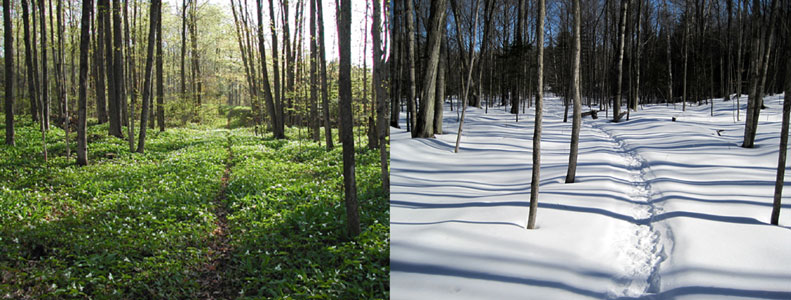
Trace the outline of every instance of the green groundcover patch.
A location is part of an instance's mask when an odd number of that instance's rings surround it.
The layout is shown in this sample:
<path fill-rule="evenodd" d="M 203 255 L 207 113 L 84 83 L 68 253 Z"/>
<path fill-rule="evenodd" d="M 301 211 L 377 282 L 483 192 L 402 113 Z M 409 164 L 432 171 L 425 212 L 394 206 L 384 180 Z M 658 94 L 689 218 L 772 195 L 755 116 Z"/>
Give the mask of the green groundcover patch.
<path fill-rule="evenodd" d="M 198 280 L 209 258 L 209 244 L 215 220 L 215 200 L 220 192 L 221 178 L 231 153 L 231 173 L 224 204 L 228 211 L 230 257 L 221 272 L 235 298 L 389 298 L 389 203 L 379 178 L 378 152 L 358 145 L 356 171 L 363 234 L 353 238 L 346 237 L 343 200 L 341 151 L 339 146 L 330 151 L 317 143 L 298 138 L 300 130 L 288 130 L 288 140 L 275 140 L 268 136 L 254 136 L 250 129 L 221 130 L 195 127 L 149 132 L 145 154 L 131 153 L 127 141 L 107 136 L 107 124 L 88 126 L 90 166 L 78 167 L 73 164 L 76 133 L 72 135 L 72 157 L 67 159 L 63 131 L 53 126 L 47 137 L 49 160 L 46 164 L 42 156 L 41 134 L 35 124 L 23 121 L 16 125 L 17 147 L 0 146 L 0 298 L 93 298 L 98 299 L 193 298 L 200 294 L 202 287 Z"/>

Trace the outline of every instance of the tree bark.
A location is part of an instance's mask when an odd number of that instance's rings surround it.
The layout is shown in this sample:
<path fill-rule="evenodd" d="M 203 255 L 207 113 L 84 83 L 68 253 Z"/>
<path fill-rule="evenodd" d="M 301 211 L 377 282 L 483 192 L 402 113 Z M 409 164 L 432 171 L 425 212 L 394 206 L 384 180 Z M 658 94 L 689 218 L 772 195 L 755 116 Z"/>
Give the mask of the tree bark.
<path fill-rule="evenodd" d="M 157 121 L 160 132 L 165 131 L 164 99 L 163 65 L 162 40 L 162 25 L 161 2 L 158 8 L 159 12 L 157 13 L 156 28 L 156 80 L 157 84 L 156 91 L 157 96 L 156 99 L 156 111 Z"/>
<path fill-rule="evenodd" d="M 538 204 L 539 187 L 540 179 L 540 153 L 542 124 L 543 96 L 543 69 L 544 35 L 545 0 L 538 0 L 538 14 L 536 30 L 537 71 L 536 101 L 535 112 L 535 122 L 533 138 L 533 142 L 532 161 L 533 159 L 531 185 L 530 206 L 526 229 L 534 229 L 535 227 Z"/>
<path fill-rule="evenodd" d="M 571 140 L 569 162 L 565 183 L 571 183 L 575 182 L 575 178 L 579 146 L 579 138 L 581 123 L 581 109 L 580 78 L 581 48 L 581 39 L 580 32 L 581 23 L 580 0 L 572 0 L 574 24 L 573 22 L 572 62 L 571 91 L 574 103 L 573 114 Z"/>
<path fill-rule="evenodd" d="M 310 104 L 311 126 L 314 141 L 316 142 L 320 141 L 320 135 L 317 99 L 318 99 L 318 76 L 317 61 L 318 55 L 317 50 L 316 27 L 316 0 L 309 0 L 310 10 L 309 24 L 310 28 L 309 30 L 310 38 L 309 43 L 310 55 L 310 59 L 309 63 L 310 67 Z"/>
<path fill-rule="evenodd" d="M 56 84 L 57 96 L 59 100 L 62 123 L 64 133 L 66 153 L 66 158 L 70 157 L 71 151 L 69 138 L 70 134 L 70 126 L 68 106 L 68 95 L 66 91 L 65 69 L 63 65 L 64 63 L 64 55 L 63 51 L 64 47 L 63 38 L 64 40 L 63 34 L 58 34 L 57 44 L 58 43 L 55 61 Z M 56 14 L 57 18 L 57 31 L 61 33 L 65 32 L 63 28 L 63 9 L 62 0 L 57 0 L 57 10 Z M 50 10 L 51 8 L 51 1 L 50 3 Z"/>
<path fill-rule="evenodd" d="M 621 118 L 620 111 L 621 105 L 622 91 L 623 69 L 624 47 L 625 39 L 626 23 L 629 1 L 631 0 L 621 0 L 621 3 L 618 34 L 618 52 L 616 58 L 616 73 L 617 71 L 616 84 L 615 99 L 613 107 L 613 122 L 619 122 Z"/>
<path fill-rule="evenodd" d="M 35 66 L 35 60 L 33 52 L 35 52 L 34 45 L 31 44 L 29 17 L 29 7 L 28 0 L 21 0 L 23 15 L 24 38 L 25 50 L 25 61 L 27 72 L 27 82 L 29 95 L 30 99 L 32 120 L 35 122 L 39 121 L 38 114 L 39 116 L 39 111 L 37 103 L 39 98 L 38 91 L 38 72 Z"/>
<path fill-rule="evenodd" d="M 280 125 L 281 121 L 278 119 L 282 116 L 277 113 L 277 109 L 273 98 L 267 70 L 265 46 L 265 42 L 263 34 L 264 29 L 263 24 L 262 5 L 261 0 L 256 0 L 257 4 L 258 26 L 259 53 L 261 57 L 261 65 L 263 76 L 264 96 L 266 101 L 271 123 L 271 129 L 275 138 L 284 140 L 285 136 Z"/>
<path fill-rule="evenodd" d="M 415 55 L 415 37 L 414 14 L 414 6 L 412 1 L 403 0 L 406 6 L 406 12 L 404 16 L 406 20 L 407 49 L 406 50 L 408 70 L 407 83 L 408 87 L 407 104 L 407 108 L 409 117 L 407 119 L 407 131 L 414 130 L 416 123 L 416 110 L 415 106 L 416 96 Z"/>
<path fill-rule="evenodd" d="M 15 146 L 14 115 L 13 106 L 14 104 L 14 93 L 13 95 L 14 82 L 13 57 L 14 57 L 13 38 L 13 33 L 11 17 L 11 0 L 3 0 L 4 37 L 4 54 L 5 76 L 5 91 L 4 98 L 5 120 L 5 141 L 6 145 Z"/>
<path fill-rule="evenodd" d="M 412 138 L 428 138 L 433 137 L 434 131 L 434 99 L 436 95 L 436 86 L 437 74 L 443 30 L 445 23 L 447 0 L 432 1 L 430 23 L 427 29 L 429 31 L 428 36 L 427 48 L 428 60 L 425 66 L 425 71 L 423 81 L 423 92 L 420 99 L 420 108 L 417 114 L 417 120 L 416 125 L 412 132 Z M 454 4 L 454 16 L 457 11 Z"/>
<path fill-rule="evenodd" d="M 90 45 L 90 38 L 91 14 L 93 10 L 93 4 L 92 0 L 83 0 L 80 43 L 80 56 L 79 79 L 78 114 L 78 129 L 77 164 L 83 166 L 88 165 L 87 148 L 87 137 L 86 133 L 87 115 L 86 109 L 87 99 L 87 92 L 88 70 L 89 66 L 88 57 Z"/>
<path fill-rule="evenodd" d="M 153 64 L 156 33 L 157 24 L 159 19 L 159 15 L 161 10 L 161 0 L 152 0 L 150 8 L 149 31 L 147 42 L 147 52 L 144 77 L 143 98 L 141 113 L 141 117 L 140 130 L 138 142 L 137 152 L 142 153 L 144 152 L 147 123 L 149 116 L 149 111 L 152 95 L 152 83 L 151 85 Z"/>
<path fill-rule="evenodd" d="M 41 107 L 43 116 L 42 118 L 45 131 L 48 131 L 50 127 L 50 102 L 48 98 L 48 92 L 49 88 L 47 70 L 47 62 L 48 64 L 47 53 L 46 22 L 44 1 L 41 0 L 37 3 L 39 4 L 41 36 L 40 42 L 41 44 L 41 100 L 42 104 Z"/>
<path fill-rule="evenodd" d="M 321 82 L 322 104 L 324 118 L 325 139 L 327 150 L 331 150 L 333 147 L 333 142 L 331 130 L 330 108 L 328 92 L 328 84 L 327 77 L 324 35 L 323 8 L 320 1 L 316 1 L 318 30 L 319 61 Z"/>
<path fill-rule="evenodd" d="M 773 202 L 773 207 L 771 215 L 771 224 L 778 226 L 781 207 L 782 194 L 783 188 L 788 144 L 789 124 L 789 117 L 791 114 L 791 60 L 786 59 L 785 85 L 784 89 L 785 93 L 783 105 L 783 111 L 782 124 L 780 138 L 780 145 L 777 172 Z M 786 45 L 785 58 L 791 57 L 791 47 L 787 46 Z M 790 31 L 786 27 L 785 34 L 787 37 Z"/>
<path fill-rule="evenodd" d="M 389 134 L 388 119 L 389 115 L 387 109 L 387 94 L 385 80 L 387 70 L 385 61 L 383 59 L 384 53 L 381 38 L 382 29 L 381 22 L 381 7 L 380 0 L 372 0 L 373 4 L 373 25 L 372 29 L 373 49 L 373 82 L 375 89 L 377 124 L 376 125 L 378 142 L 379 146 L 382 188 L 388 195 L 390 186 L 389 179 L 387 137 Z M 386 0 L 381 0 L 386 4 Z"/>
<path fill-rule="evenodd" d="M 399 122 L 401 103 L 400 105 L 401 90 L 400 86 L 402 77 L 402 73 L 400 71 L 403 65 L 400 55 L 401 44 L 400 40 L 401 34 L 401 26 L 399 21 L 401 17 L 400 6 L 396 1 L 393 6 L 392 21 L 392 25 L 390 31 L 390 86 L 391 105 L 390 124 L 391 127 L 400 128 Z"/>
<path fill-rule="evenodd" d="M 667 70 L 667 101 L 675 103 L 673 97 L 673 90 L 672 67 L 671 44 L 671 28 L 671 24 L 670 13 L 667 7 L 667 2 L 670 0 L 664 0 L 663 3 L 664 7 L 665 19 L 665 34 L 667 46 L 666 48 Z"/>
<path fill-rule="evenodd" d="M 279 121 L 274 125 L 278 126 L 278 130 L 282 132 L 284 131 L 284 123 L 283 100 L 280 87 L 280 72 L 279 67 L 280 59 L 279 61 L 276 25 L 275 12 L 273 6 L 273 0 L 269 0 L 270 29 L 272 36 L 272 54 L 274 78 L 274 90 L 275 112 L 277 116 L 276 120 Z M 261 67 L 265 69 L 265 66 Z"/>
<path fill-rule="evenodd" d="M 447 60 L 447 39 L 445 34 L 442 34 L 442 42 L 440 48 L 440 60 L 438 66 L 436 90 L 434 113 L 433 119 L 434 134 L 443 134 L 443 108 L 445 96 L 445 87 L 446 83 L 445 76 Z"/>
<path fill-rule="evenodd" d="M 464 119 L 466 114 L 466 109 L 469 101 L 468 100 L 472 77 L 472 73 L 475 57 L 475 39 L 470 39 L 469 48 L 469 55 L 464 51 L 463 40 L 461 34 L 460 20 L 456 0 L 451 0 L 452 10 L 454 14 L 454 22 L 456 26 L 456 33 L 457 43 L 463 60 L 465 64 L 466 80 L 461 79 L 462 89 L 459 93 L 464 95 L 461 100 L 462 106 L 461 114 L 459 118 L 459 123 L 454 151 L 454 153 L 458 153 L 460 145 L 460 140 L 462 135 Z M 473 32 L 472 36 L 477 36 L 478 11 L 480 1 L 476 0 L 474 7 L 474 20 L 472 24 L 473 28 Z"/>
<path fill-rule="evenodd" d="M 336 6 L 340 1 L 340 7 L 337 7 L 337 12 L 339 39 L 339 52 L 340 56 L 339 67 L 339 114 L 341 118 L 341 129 L 343 152 L 343 171 L 345 200 L 347 223 L 347 232 L 350 237 L 356 237 L 360 232 L 359 214 L 355 174 L 355 157 L 354 140 L 352 124 L 352 114 L 351 103 L 352 99 L 351 78 L 351 51 L 350 47 L 351 29 L 351 0 L 336 0 Z"/>

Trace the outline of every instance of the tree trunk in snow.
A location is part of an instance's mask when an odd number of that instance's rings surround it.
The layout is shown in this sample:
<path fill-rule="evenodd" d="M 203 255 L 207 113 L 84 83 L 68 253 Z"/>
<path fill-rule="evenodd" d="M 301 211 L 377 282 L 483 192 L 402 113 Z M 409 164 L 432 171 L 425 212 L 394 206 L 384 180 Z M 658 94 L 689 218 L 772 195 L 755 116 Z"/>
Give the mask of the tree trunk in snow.
<path fill-rule="evenodd" d="M 545 0 L 538 0 L 538 15 L 536 31 L 537 73 L 536 100 L 535 111 L 535 122 L 533 138 L 532 168 L 530 206 L 527 225 L 527 229 L 534 229 L 535 227 L 538 204 L 539 187 L 540 179 L 540 154 L 543 106 L 543 62 L 544 38 Z"/>
<path fill-rule="evenodd" d="M 616 58 L 616 70 L 617 74 L 616 83 L 615 99 L 613 107 L 613 122 L 617 122 L 621 120 L 620 111 L 622 92 L 623 66 L 624 48 L 626 25 L 626 21 L 629 2 L 631 0 L 621 0 L 620 17 L 618 33 L 618 52 Z"/>
<path fill-rule="evenodd" d="M 573 24 L 572 61 L 571 91 L 574 103 L 573 114 L 570 152 L 568 169 L 565 183 L 571 183 L 575 182 L 575 178 L 577 163 L 579 144 L 579 136 L 581 124 L 581 106 L 580 81 L 581 42 L 580 31 L 581 23 L 580 0 L 572 0 L 573 6 L 574 23 Z"/>
<path fill-rule="evenodd" d="M 777 173 L 771 217 L 771 224 L 775 225 L 779 225 L 779 218 L 781 207 L 781 203 L 785 172 L 789 129 L 789 116 L 791 113 L 791 59 L 786 59 L 791 56 L 791 46 L 786 46 L 785 56 L 786 60 L 785 85 L 784 90 L 785 92 L 783 106 L 783 112 L 778 163 Z M 786 18 L 785 36 L 788 36 L 791 31 L 788 27 L 790 22 Z M 786 15 L 791 17 L 791 14 L 787 13 Z"/>
<path fill-rule="evenodd" d="M 433 137 L 434 133 L 434 99 L 436 95 L 436 86 L 438 66 L 440 58 L 440 52 L 443 30 L 445 23 L 447 0 L 432 1 L 427 48 L 428 60 L 425 65 L 425 70 L 422 89 L 423 92 L 420 98 L 420 108 L 417 114 L 417 120 L 416 125 L 412 132 L 412 137 L 423 138 Z"/>
<path fill-rule="evenodd" d="M 416 88 L 415 63 L 415 36 L 414 13 L 413 2 L 409 1 L 403 0 L 406 6 L 406 12 L 404 16 L 406 20 L 406 26 L 407 46 L 406 50 L 408 70 L 407 80 L 408 79 L 407 113 L 409 117 L 407 119 L 407 131 L 414 130 L 416 121 L 416 110 L 415 106 Z"/>

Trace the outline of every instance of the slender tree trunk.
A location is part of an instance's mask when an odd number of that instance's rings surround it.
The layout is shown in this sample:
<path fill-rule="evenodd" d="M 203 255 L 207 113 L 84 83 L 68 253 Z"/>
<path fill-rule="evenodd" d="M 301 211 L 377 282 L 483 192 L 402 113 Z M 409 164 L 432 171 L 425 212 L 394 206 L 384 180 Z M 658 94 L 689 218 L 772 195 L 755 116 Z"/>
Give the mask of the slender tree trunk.
<path fill-rule="evenodd" d="M 95 92 L 97 116 L 99 124 L 103 124 L 108 122 L 108 109 L 105 80 L 106 80 L 106 68 L 104 55 L 105 53 L 105 41 L 104 20 L 105 16 L 102 10 L 104 7 L 104 0 L 97 0 L 98 11 L 94 16 L 96 26 L 94 27 L 94 31 L 97 37 L 94 42 L 95 45 L 94 58 L 95 78 L 94 79 L 96 88 Z"/>
<path fill-rule="evenodd" d="M 278 119 L 282 116 L 278 114 L 272 94 L 271 88 L 268 75 L 266 60 L 265 43 L 263 34 L 264 26 L 263 28 L 262 0 L 256 0 L 257 4 L 258 27 L 259 52 L 261 59 L 261 65 L 263 76 L 264 96 L 266 101 L 271 123 L 271 129 L 275 138 L 284 140 L 285 136 L 280 125 L 281 121 Z"/>
<path fill-rule="evenodd" d="M 144 152 L 147 123 L 149 116 L 149 111 L 152 95 L 152 86 L 151 82 L 152 78 L 152 72 L 154 60 L 154 50 L 156 41 L 157 25 L 159 19 L 159 15 L 161 11 L 161 0 L 152 0 L 150 8 L 149 31 L 147 42 L 147 52 L 144 77 L 143 96 L 143 100 L 141 114 L 140 134 L 138 142 L 137 152 L 142 153 Z"/>
<path fill-rule="evenodd" d="M 162 40 L 162 26 L 161 3 L 160 3 L 158 8 L 156 24 L 156 80 L 157 84 L 156 91 L 157 96 L 156 105 L 156 114 L 160 132 L 165 131 L 164 99 L 163 65 Z"/>
<path fill-rule="evenodd" d="M 13 60 L 14 56 L 13 39 L 13 33 L 11 17 L 11 0 L 3 0 L 4 37 L 4 54 L 5 76 L 5 91 L 4 98 L 5 120 L 5 144 L 15 146 L 14 115 L 13 107 L 14 103 L 14 96 L 13 92 L 14 84 L 14 80 Z"/>
<path fill-rule="evenodd" d="M 25 50 L 25 61 L 27 72 L 27 81 L 29 96 L 30 97 L 31 111 L 32 118 L 34 122 L 38 122 L 39 109 L 37 103 L 39 98 L 38 91 L 38 74 L 33 53 L 35 49 L 31 43 L 29 17 L 29 7 L 28 0 L 21 0 L 23 15 L 24 38 Z"/>
<path fill-rule="evenodd" d="M 195 98 L 198 111 L 200 111 L 202 104 L 202 78 L 200 66 L 200 54 L 197 43 L 197 2 L 191 6 L 191 21 L 188 27 L 190 34 L 192 66 L 193 70 L 195 93 Z"/>
<path fill-rule="evenodd" d="M 791 114 L 791 60 L 786 59 L 785 85 L 784 89 L 785 93 L 783 105 L 783 111 L 782 124 L 780 138 L 780 145 L 776 180 L 774 193 L 773 206 L 771 217 L 771 224 L 778 226 L 781 207 L 782 194 L 784 181 L 784 176 L 786 165 L 789 128 L 789 117 Z M 786 58 L 791 57 L 791 47 L 787 45 L 785 53 Z M 785 34 L 787 37 L 790 32 L 786 27 Z"/>
<path fill-rule="evenodd" d="M 128 140 L 130 151 L 131 152 L 135 151 L 135 136 L 134 131 L 135 109 L 136 101 L 138 93 L 139 93 L 137 85 L 137 76 L 135 66 L 135 49 L 132 45 L 136 46 L 134 33 L 135 33 L 136 28 L 132 28 L 132 33 L 130 36 L 130 30 L 128 14 L 128 2 L 124 2 L 124 26 L 126 39 L 125 40 L 127 50 L 126 55 L 126 59 L 127 67 L 130 71 L 129 75 L 129 79 L 131 91 L 130 95 L 131 100 L 129 104 L 127 119 Z M 137 6 L 135 1 L 135 13 L 134 17 L 136 18 Z"/>
<path fill-rule="evenodd" d="M 618 34 L 618 52 L 616 58 L 616 84 L 615 99 L 613 107 L 613 122 L 619 122 L 621 118 L 620 108 L 621 108 L 622 89 L 623 71 L 623 65 L 624 49 L 627 13 L 628 11 L 629 0 L 621 0 L 621 3 Z"/>
<path fill-rule="evenodd" d="M 438 66 L 436 90 L 434 113 L 433 119 L 434 134 L 443 134 L 443 108 L 445 96 L 445 78 L 447 59 L 447 39 L 445 34 L 442 34 L 442 39 L 440 51 L 440 60 Z"/>
<path fill-rule="evenodd" d="M 566 179 L 565 183 L 571 183 L 575 182 L 575 178 L 579 146 L 579 138 L 581 123 L 581 109 L 580 78 L 581 48 L 581 36 L 580 38 L 581 23 L 580 0 L 573 0 L 572 2 L 574 19 L 573 24 L 572 61 L 571 91 L 574 103 L 573 114 L 570 152 L 569 158 L 569 162 Z"/>
<path fill-rule="evenodd" d="M 463 49 L 463 41 L 460 28 L 460 18 L 459 18 L 456 0 L 451 0 L 452 8 L 454 15 L 454 21 L 456 25 L 456 33 L 457 41 L 462 58 L 466 64 L 466 80 L 462 80 L 463 87 L 461 93 L 463 92 L 461 116 L 460 116 L 454 152 L 458 153 L 460 145 L 460 142 L 467 105 L 469 101 L 468 99 L 475 60 L 475 40 L 470 38 L 469 49 L 469 54 L 466 54 Z M 477 36 L 478 11 L 480 1 L 476 0 L 474 6 L 474 20 L 472 24 L 473 28 L 472 36 Z"/>
<path fill-rule="evenodd" d="M 423 138 L 428 138 L 433 137 L 434 131 L 434 99 L 436 95 L 436 83 L 443 29 L 445 23 L 447 0 L 440 0 L 436 1 L 432 1 L 431 14 L 430 20 L 427 46 L 427 53 L 429 57 L 425 67 L 422 92 L 420 100 L 420 108 L 417 114 L 417 119 L 416 126 L 412 132 L 412 137 Z"/>
<path fill-rule="evenodd" d="M 180 91 L 180 96 L 182 100 L 187 100 L 186 75 L 186 67 L 185 62 L 187 54 L 186 53 L 186 27 L 187 17 L 186 13 L 188 5 L 191 2 L 187 0 L 182 0 L 182 18 L 181 41 L 181 45 L 180 68 L 180 84 L 181 82 Z"/>
<path fill-rule="evenodd" d="M 113 0 L 113 11 L 112 15 L 113 23 L 113 48 L 114 52 L 113 57 L 114 61 L 113 66 L 115 84 L 116 100 L 120 109 L 120 116 L 121 126 L 125 123 L 128 118 L 126 92 L 126 89 L 124 67 L 124 40 L 122 31 L 121 10 L 121 4 L 120 0 Z"/>
<path fill-rule="evenodd" d="M 407 120 L 407 131 L 415 130 L 416 122 L 416 110 L 415 106 L 416 96 L 416 81 L 415 70 L 416 66 L 415 59 L 415 36 L 414 13 L 414 7 L 413 2 L 404 0 L 406 7 L 406 14 L 404 15 L 406 22 L 407 50 L 408 79 L 407 83 L 408 87 L 407 108 L 409 116 Z"/>
<path fill-rule="evenodd" d="M 87 99 L 87 92 L 88 70 L 89 66 L 88 57 L 90 45 L 90 38 L 91 14 L 93 10 L 93 4 L 92 0 L 83 0 L 80 43 L 79 91 L 78 102 L 78 129 L 77 164 L 83 166 L 88 165 L 87 150 L 87 137 L 86 133 L 87 113 L 86 109 Z"/>
<path fill-rule="evenodd" d="M 57 38 L 58 47 L 55 62 L 56 83 L 57 95 L 61 108 L 60 107 L 62 121 L 62 125 L 64 129 L 64 133 L 66 153 L 66 158 L 70 157 L 71 151 L 69 138 L 70 134 L 70 124 L 68 106 L 68 95 L 66 91 L 66 85 L 64 63 L 64 55 L 63 51 L 64 47 L 63 38 L 64 40 L 63 34 L 58 34 L 58 40 Z M 62 0 L 57 0 L 57 10 L 56 14 L 57 18 L 57 31 L 61 33 L 65 32 L 63 26 L 63 9 Z M 51 8 L 51 1 L 50 3 L 50 10 Z"/>
<path fill-rule="evenodd" d="M 391 106 L 390 125 L 391 127 L 400 128 L 399 122 L 400 116 L 400 110 L 401 106 L 400 102 L 401 92 L 401 84 L 402 74 L 400 71 L 403 65 L 403 62 L 400 56 L 401 42 L 400 43 L 401 31 L 401 26 L 399 21 L 402 17 L 399 4 L 396 1 L 393 6 L 392 21 L 392 25 L 390 31 L 390 85 Z"/>
<path fill-rule="evenodd" d="M 672 67 L 671 42 L 671 24 L 670 13 L 667 7 L 667 0 L 662 1 L 664 5 L 665 21 L 665 34 L 667 46 L 666 45 L 667 73 L 667 101 L 675 103 L 673 99 L 673 90 Z"/>
<path fill-rule="evenodd" d="M 340 56 L 339 69 L 339 114 L 341 118 L 341 130 L 343 150 L 343 174 L 346 212 L 347 232 L 350 237 L 356 237 L 360 232 L 359 214 L 355 174 L 355 158 L 351 102 L 352 98 L 351 79 L 351 51 L 350 46 L 351 28 L 351 0 L 338 0 L 340 7 L 337 7 L 337 14 L 339 38 L 339 52 Z"/>
<path fill-rule="evenodd" d="M 765 20 L 767 28 L 762 28 L 762 18 L 760 12 L 761 0 L 753 0 L 753 18 L 752 22 L 753 30 L 753 41 L 751 59 L 752 59 L 750 72 L 749 95 L 744 137 L 743 147 L 748 148 L 754 147 L 755 140 L 762 101 L 761 83 L 764 64 L 763 59 L 765 55 L 763 47 L 770 47 L 769 42 L 774 26 L 771 20 Z M 776 9 L 777 0 L 772 0 L 772 9 Z M 772 12 L 773 17 L 775 12 Z"/>
<path fill-rule="evenodd" d="M 316 0 L 309 0 L 310 10 L 309 24 L 310 28 L 309 30 L 310 38 L 309 44 L 310 54 L 310 103 L 311 125 L 313 135 L 313 139 L 316 143 L 320 141 L 320 135 L 317 99 L 318 99 L 318 74 L 317 61 L 318 55 L 317 50 L 316 27 Z"/>
<path fill-rule="evenodd" d="M 279 121 L 274 125 L 278 126 L 278 131 L 283 132 L 284 130 L 284 123 L 283 100 L 280 87 L 280 73 L 279 66 L 280 62 L 278 54 L 278 49 L 275 13 L 273 6 L 273 0 L 269 0 L 270 24 L 270 29 L 272 36 L 272 54 L 274 78 L 274 90 L 275 112 L 277 116 L 276 120 Z M 265 66 L 261 67 L 265 69 Z"/>
<path fill-rule="evenodd" d="M 683 57 L 682 94 L 682 111 L 686 111 L 687 95 L 687 76 L 688 70 L 689 42 L 689 18 L 684 22 L 683 45 Z M 685 6 L 688 15 L 689 0 L 685 0 Z"/>
<path fill-rule="evenodd" d="M 323 8 L 319 0 L 315 2 L 317 12 L 319 57 L 320 74 L 322 99 L 322 106 L 324 118 L 325 139 L 327 150 L 331 150 L 333 147 L 333 142 L 331 130 L 330 108 L 328 92 L 328 86 L 326 66 L 324 35 Z"/>
<path fill-rule="evenodd" d="M 533 138 L 533 145 L 532 160 L 533 158 L 531 185 L 530 206 L 526 229 L 534 229 L 535 227 L 538 204 L 539 187 L 540 179 L 540 154 L 542 122 L 543 98 L 543 63 L 544 41 L 545 0 L 538 0 L 538 16 L 536 29 L 537 75 L 536 97 L 535 116 L 535 122 Z"/>
<path fill-rule="evenodd" d="M 383 191 L 389 194 L 389 187 L 390 189 L 388 162 L 387 136 L 389 136 L 387 95 L 385 80 L 387 71 L 385 62 L 383 58 L 384 54 L 381 38 L 382 29 L 381 20 L 381 7 L 380 0 L 372 0 L 373 4 L 373 25 L 372 30 L 373 48 L 373 83 L 375 88 L 376 108 L 377 121 L 376 125 L 380 156 L 380 162 L 382 186 Z M 381 0 L 385 5 L 387 0 Z M 444 90 L 444 87 L 438 89 L 438 91 Z"/>
<path fill-rule="evenodd" d="M 43 116 L 44 130 L 48 131 L 50 127 L 50 102 L 48 98 L 49 89 L 47 69 L 48 60 L 47 57 L 47 48 L 46 27 L 45 6 L 43 0 L 39 0 L 40 24 L 41 32 L 40 30 L 41 37 L 40 41 L 41 45 L 41 97 Z"/>

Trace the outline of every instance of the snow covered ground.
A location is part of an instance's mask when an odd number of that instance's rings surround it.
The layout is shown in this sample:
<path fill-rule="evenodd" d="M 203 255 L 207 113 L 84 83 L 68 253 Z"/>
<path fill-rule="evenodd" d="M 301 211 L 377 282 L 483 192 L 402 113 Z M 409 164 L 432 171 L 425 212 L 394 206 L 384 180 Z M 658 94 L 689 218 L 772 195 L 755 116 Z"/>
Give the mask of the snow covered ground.
<path fill-rule="evenodd" d="M 583 119 L 576 184 L 565 184 L 571 124 L 562 122 L 563 107 L 560 98 L 546 98 L 542 150 L 541 183 L 536 230 L 524 230 L 529 206 L 533 123 L 532 108 L 518 122 L 501 107 L 484 109 L 468 108 L 459 154 L 452 153 L 458 125 L 455 111 L 445 110 L 444 134 L 434 139 L 411 139 L 405 130 L 391 128 L 391 299 L 563 299 L 596 298 L 702 299 L 745 298 L 791 299 L 791 190 L 786 189 L 779 227 L 769 225 L 778 151 L 782 97 L 767 97 L 768 110 L 762 110 L 755 149 L 741 148 L 746 97 L 742 97 L 742 120 L 736 123 L 732 102 L 715 101 L 715 117 L 709 117 L 709 106 L 688 106 L 686 112 L 663 105 L 651 106 L 632 114 L 630 120 L 615 124 L 601 116 L 598 120 Z"/>

